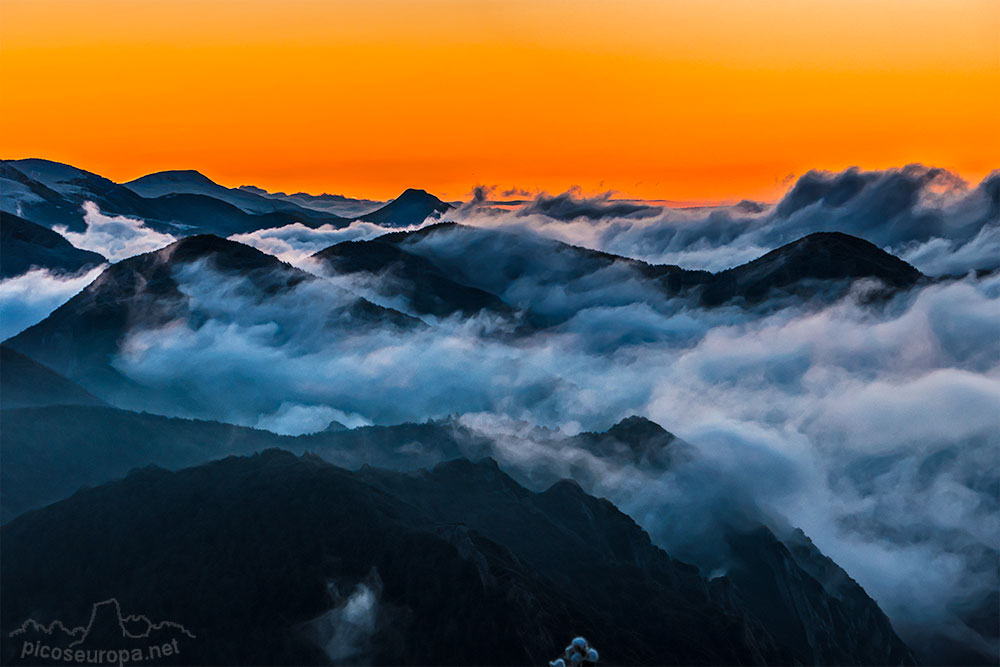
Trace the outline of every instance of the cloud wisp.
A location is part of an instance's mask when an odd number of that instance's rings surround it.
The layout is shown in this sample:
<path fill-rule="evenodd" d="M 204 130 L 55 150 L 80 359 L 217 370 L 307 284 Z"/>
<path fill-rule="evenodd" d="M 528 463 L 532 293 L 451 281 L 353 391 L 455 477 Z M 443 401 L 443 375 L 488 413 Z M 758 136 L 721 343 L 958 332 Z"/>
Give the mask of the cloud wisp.
<path fill-rule="evenodd" d="M 273 228 L 262 229 L 243 234 L 231 235 L 229 239 L 256 248 L 301 268 L 309 269 L 313 266 L 309 259 L 314 253 L 341 242 L 367 240 L 392 232 L 413 231 L 438 221 L 435 220 L 410 227 L 399 228 L 358 220 L 345 227 L 338 228 L 331 225 L 325 225 L 315 228 L 311 228 L 299 223 Z"/>
<path fill-rule="evenodd" d="M 149 227 L 140 219 L 121 216 L 107 216 L 102 213 L 95 203 L 88 201 L 83 204 L 85 228 L 85 232 L 74 232 L 63 226 L 57 226 L 53 229 L 60 233 L 76 247 L 97 252 L 113 262 L 161 248 L 175 241 L 175 237 L 169 234 L 159 232 Z"/>
<path fill-rule="evenodd" d="M 71 276 L 50 272 L 46 269 L 34 269 L 24 274 L 0 281 L 0 342 L 43 320 L 53 311 L 93 281 L 105 269 L 103 264 L 79 275 Z"/>

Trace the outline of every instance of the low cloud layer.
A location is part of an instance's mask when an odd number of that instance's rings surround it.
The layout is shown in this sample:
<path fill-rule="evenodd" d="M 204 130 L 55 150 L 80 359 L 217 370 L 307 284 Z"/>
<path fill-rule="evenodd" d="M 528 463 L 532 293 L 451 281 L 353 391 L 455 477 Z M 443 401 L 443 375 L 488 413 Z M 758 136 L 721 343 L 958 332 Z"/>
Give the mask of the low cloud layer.
<path fill-rule="evenodd" d="M 944 170 L 912 165 L 899 169 L 866 172 L 854 168 L 840 173 L 810 172 L 801 177 L 775 207 L 746 202 L 733 206 L 686 209 L 660 208 L 616 201 L 609 196 L 587 198 L 573 191 L 556 196 L 540 195 L 530 203 L 513 211 L 465 207 L 455 214 L 459 222 L 490 227 L 520 225 L 557 240 L 660 264 L 675 264 L 686 268 L 719 271 L 753 259 L 774 248 L 817 231 L 838 231 L 862 237 L 916 265 L 918 269 L 934 275 L 1000 267 L 1000 254 L 996 253 L 1000 222 L 1000 173 L 995 172 L 975 187 Z"/>
<path fill-rule="evenodd" d="M 142 220 L 123 216 L 109 216 L 102 214 L 96 204 L 88 201 L 83 204 L 85 228 L 83 233 L 73 232 L 62 226 L 58 226 L 54 228 L 76 247 L 97 252 L 113 262 L 161 248 L 175 241 L 175 237 L 169 234 L 162 233 L 146 226 Z"/>
<path fill-rule="evenodd" d="M 310 228 L 300 223 L 296 223 L 278 228 L 268 228 L 244 234 L 231 235 L 228 239 L 254 247 L 294 265 L 308 268 L 310 264 L 308 258 L 315 253 L 337 243 L 372 239 L 387 233 L 403 231 L 413 231 L 425 225 L 401 228 L 386 226 L 358 220 L 345 227 L 337 228 L 330 225 L 324 225 L 317 228 Z M 432 220 L 430 224 L 438 221 Z"/>
<path fill-rule="evenodd" d="M 75 276 L 66 276 L 62 274 L 54 274 L 45 269 L 34 269 L 22 275 L 0 281 L 0 340 L 4 340 L 41 321 L 62 304 L 80 291 L 96 278 L 105 267 L 99 266 L 86 273 Z"/>

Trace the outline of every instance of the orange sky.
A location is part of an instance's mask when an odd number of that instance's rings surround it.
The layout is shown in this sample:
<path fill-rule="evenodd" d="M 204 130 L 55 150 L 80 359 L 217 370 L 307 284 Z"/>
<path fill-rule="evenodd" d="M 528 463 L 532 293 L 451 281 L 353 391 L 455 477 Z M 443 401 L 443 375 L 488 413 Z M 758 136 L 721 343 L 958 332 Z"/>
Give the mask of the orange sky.
<path fill-rule="evenodd" d="M 588 191 L 615 189 L 629 196 L 691 200 L 771 199 L 784 189 L 785 176 L 811 168 L 886 167 L 917 161 L 947 167 L 976 182 L 1000 161 L 1000 0 L 695 0 L 535 1 L 513 0 L 366 0 L 355 2 L 304 0 L 1 0 L 0 5 L 0 157 L 43 157 L 72 163 L 122 182 L 161 168 L 197 168 L 222 184 L 388 198 L 407 186 L 423 187 L 449 199 L 463 196 L 477 183 L 559 192 L 576 183 Z"/>

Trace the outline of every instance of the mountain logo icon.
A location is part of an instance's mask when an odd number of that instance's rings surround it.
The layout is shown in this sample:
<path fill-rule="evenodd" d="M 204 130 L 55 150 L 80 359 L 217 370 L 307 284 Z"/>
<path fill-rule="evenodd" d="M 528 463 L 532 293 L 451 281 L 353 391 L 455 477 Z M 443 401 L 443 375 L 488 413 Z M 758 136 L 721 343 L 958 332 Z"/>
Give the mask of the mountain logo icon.
<path fill-rule="evenodd" d="M 83 645 L 97 632 L 104 634 L 116 628 L 122 639 L 149 639 L 155 633 L 171 630 L 194 640 L 196 636 L 181 624 L 171 621 L 154 622 L 144 615 L 123 615 L 120 604 L 115 597 L 93 604 L 89 621 L 86 626 L 81 626 L 70 629 L 60 620 L 55 620 L 45 626 L 32 619 L 25 620 L 20 627 L 10 632 L 9 637 L 14 638 L 31 634 L 40 634 L 52 637 L 65 637 L 75 639 L 68 646 L 73 647 Z"/>
<path fill-rule="evenodd" d="M 10 639 L 21 641 L 20 654 L 22 660 L 59 660 L 71 663 L 104 662 L 123 664 L 128 661 L 139 661 L 178 655 L 181 651 L 179 640 L 196 639 L 196 635 L 181 624 L 170 620 L 154 621 L 142 614 L 124 614 L 117 598 L 110 598 L 93 604 L 89 619 L 85 625 L 71 627 L 58 618 L 44 625 L 31 617 L 7 634 Z"/>

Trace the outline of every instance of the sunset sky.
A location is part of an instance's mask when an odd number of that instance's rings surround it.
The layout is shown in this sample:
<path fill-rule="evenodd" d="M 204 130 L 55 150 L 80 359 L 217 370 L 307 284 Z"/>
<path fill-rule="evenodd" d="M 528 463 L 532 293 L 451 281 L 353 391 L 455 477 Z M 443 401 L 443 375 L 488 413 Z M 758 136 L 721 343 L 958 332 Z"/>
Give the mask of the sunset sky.
<path fill-rule="evenodd" d="M 1000 165 L 1000 3 L 996 0 L 745 0 L 570 2 L 399 0 L 336 2 L 302 0 L 4 0 L 0 4 L 0 158 L 41 157 L 68 162 L 122 182 L 161 169 L 194 168 L 228 186 L 252 183 L 272 190 L 330 192 L 387 199 L 408 186 L 421 187 L 447 198 L 461 198 L 477 183 L 555 192 L 577 184 L 589 192 L 612 189 L 628 196 L 693 201 L 774 199 L 786 186 L 789 176 L 809 169 L 880 168 L 918 162 L 951 168 L 973 182 Z"/>

